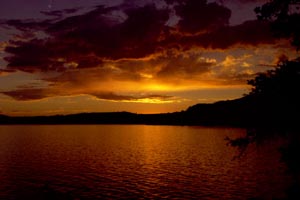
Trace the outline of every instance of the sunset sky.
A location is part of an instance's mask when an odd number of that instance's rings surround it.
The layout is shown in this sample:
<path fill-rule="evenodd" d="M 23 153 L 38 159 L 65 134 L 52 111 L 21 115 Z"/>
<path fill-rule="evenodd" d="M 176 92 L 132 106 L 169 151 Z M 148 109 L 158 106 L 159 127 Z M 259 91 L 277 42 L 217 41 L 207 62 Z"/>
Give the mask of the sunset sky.
<path fill-rule="evenodd" d="M 88 112 L 103 112 L 126 111 L 138 113 L 154 113 L 171 112 L 184 110 L 189 106 L 199 103 L 205 103 L 238 98 L 249 92 L 248 80 L 254 77 L 256 73 L 271 69 L 287 55 L 291 58 L 296 57 L 296 52 L 290 45 L 290 40 L 274 38 L 267 22 L 256 20 L 254 8 L 266 2 L 262 0 L 220 0 L 216 1 L 192 0 L 1 0 L 0 5 L 0 114 L 13 115 L 46 115 Z"/>

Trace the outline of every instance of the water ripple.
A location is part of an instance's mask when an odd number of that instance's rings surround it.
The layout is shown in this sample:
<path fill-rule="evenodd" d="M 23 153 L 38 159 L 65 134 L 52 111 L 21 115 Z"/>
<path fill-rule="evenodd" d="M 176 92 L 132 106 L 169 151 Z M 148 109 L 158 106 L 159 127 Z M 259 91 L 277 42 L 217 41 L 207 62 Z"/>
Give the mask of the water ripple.
<path fill-rule="evenodd" d="M 52 197 L 56 199 L 244 199 L 258 197 L 269 199 L 282 196 L 288 177 L 284 175 L 285 168 L 278 161 L 278 153 L 274 144 L 258 148 L 254 146 L 242 160 L 231 160 L 237 152 L 226 146 L 224 136 L 238 136 L 244 133 L 244 129 L 231 129 L 192 127 L 151 126 L 100 126 L 0 126 L 0 184 L 0 199 L 40 199 Z"/>

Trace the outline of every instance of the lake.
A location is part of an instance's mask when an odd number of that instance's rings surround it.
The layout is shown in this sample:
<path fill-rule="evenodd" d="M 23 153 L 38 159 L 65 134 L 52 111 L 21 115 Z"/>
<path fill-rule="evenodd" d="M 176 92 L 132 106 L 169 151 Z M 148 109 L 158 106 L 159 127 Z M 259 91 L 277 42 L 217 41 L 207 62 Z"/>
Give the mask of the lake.
<path fill-rule="evenodd" d="M 236 149 L 226 145 L 225 136 L 235 138 L 244 135 L 246 130 L 235 128 L 220 128 L 177 126 L 118 125 L 28 125 L 26 126 L 0 126 L 0 199 L 159 199 L 245 199 L 259 197 L 263 199 L 279 198 L 284 197 L 289 178 L 285 172 L 285 165 L 279 162 L 280 155 L 278 151 L 281 141 L 275 139 L 259 145 L 251 145 L 240 159 L 233 159 L 240 152 Z"/>

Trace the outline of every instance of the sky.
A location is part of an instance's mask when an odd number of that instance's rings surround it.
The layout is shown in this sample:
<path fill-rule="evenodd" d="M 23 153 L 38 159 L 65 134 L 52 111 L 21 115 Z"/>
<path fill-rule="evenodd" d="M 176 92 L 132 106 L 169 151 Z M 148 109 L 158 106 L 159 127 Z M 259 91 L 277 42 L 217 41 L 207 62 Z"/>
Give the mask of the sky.
<path fill-rule="evenodd" d="M 208 103 L 239 98 L 248 93 L 251 89 L 246 81 L 252 79 L 256 74 L 271 69 L 287 55 L 291 58 L 296 57 L 296 52 L 291 48 L 289 40 L 275 38 L 267 22 L 257 20 L 253 9 L 267 1 L 261 0 L 104 0 L 1 0 L 0 5 L 0 114 L 15 116 L 49 115 L 88 112 L 108 112 L 127 111 L 137 113 L 160 113 L 181 111 L 197 103 Z"/>

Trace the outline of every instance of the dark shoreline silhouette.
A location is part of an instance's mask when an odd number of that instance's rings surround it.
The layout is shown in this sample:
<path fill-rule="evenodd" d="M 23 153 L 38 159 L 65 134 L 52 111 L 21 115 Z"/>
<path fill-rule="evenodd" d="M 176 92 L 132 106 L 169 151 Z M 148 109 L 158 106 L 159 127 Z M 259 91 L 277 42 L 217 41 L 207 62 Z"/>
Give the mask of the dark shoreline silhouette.
<path fill-rule="evenodd" d="M 245 115 L 243 114 L 248 109 L 246 97 L 241 99 L 222 101 L 210 104 L 197 104 L 188 108 L 187 110 L 179 112 L 154 114 L 138 114 L 127 112 L 82 113 L 65 115 L 41 116 L 21 116 L 15 117 L 0 115 L 0 124 L 14 125 L 19 124 L 138 124 L 161 125 L 199 125 L 222 126 L 239 126 L 243 127 L 249 125 L 250 114 Z"/>
<path fill-rule="evenodd" d="M 155 114 L 138 114 L 127 112 L 80 113 L 78 114 L 60 115 L 48 116 L 25 116 L 15 117 L 0 115 L 0 124 L 4 125 L 31 124 L 134 124 L 157 125 L 191 125 L 214 126 L 223 126 L 246 127 L 244 128 L 253 127 L 262 127 L 269 126 L 280 128 L 281 126 L 288 127 L 292 127 L 298 123 L 299 119 L 288 116 L 281 117 L 275 116 L 271 113 L 264 114 L 258 110 L 256 105 L 257 103 L 252 96 L 246 96 L 239 99 L 223 101 L 209 104 L 197 104 L 190 107 L 187 110 L 179 112 Z"/>

